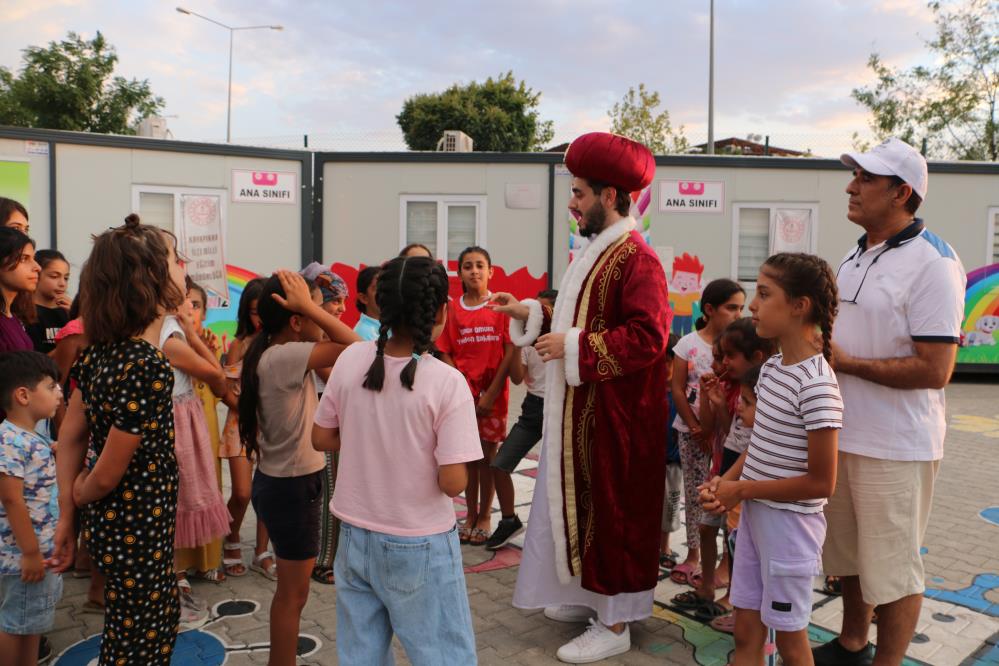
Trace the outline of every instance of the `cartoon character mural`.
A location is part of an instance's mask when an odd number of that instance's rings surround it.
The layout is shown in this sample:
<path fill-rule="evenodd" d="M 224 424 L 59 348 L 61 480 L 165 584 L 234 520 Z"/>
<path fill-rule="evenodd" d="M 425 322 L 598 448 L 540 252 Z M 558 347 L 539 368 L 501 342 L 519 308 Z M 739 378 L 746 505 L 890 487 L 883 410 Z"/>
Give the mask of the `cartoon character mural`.
<path fill-rule="evenodd" d="M 973 366 L 999 366 L 999 348 L 995 334 L 999 329 L 999 264 L 993 264 L 968 272 L 965 302 L 965 320 L 962 326 L 961 347 L 958 352 L 958 365 L 967 369 Z"/>
<path fill-rule="evenodd" d="M 705 268 L 698 256 L 685 253 L 673 259 L 672 270 L 669 282 L 669 301 L 674 313 L 672 331 L 681 336 L 691 332 L 694 328 L 695 310 L 701 294 L 703 273 Z"/>

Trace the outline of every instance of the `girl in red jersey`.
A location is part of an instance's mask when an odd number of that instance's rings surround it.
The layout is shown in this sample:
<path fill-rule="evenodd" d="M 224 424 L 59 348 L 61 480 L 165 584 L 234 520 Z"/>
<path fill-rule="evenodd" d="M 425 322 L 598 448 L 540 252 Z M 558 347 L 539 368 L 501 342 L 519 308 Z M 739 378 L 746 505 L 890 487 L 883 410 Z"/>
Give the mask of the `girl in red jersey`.
<path fill-rule="evenodd" d="M 491 533 L 491 511 L 494 493 L 494 484 L 490 467 L 499 443 L 505 439 L 509 396 L 508 369 L 516 350 L 509 337 L 509 318 L 486 307 L 491 295 L 487 286 L 493 272 L 489 253 L 481 247 L 467 247 L 459 256 L 458 264 L 464 292 L 463 297 L 449 302 L 447 324 L 437 343 L 443 360 L 457 368 L 466 378 L 476 404 L 479 433 L 483 450 L 483 459 L 469 464 L 468 485 L 466 491 L 467 515 L 459 533 L 460 542 L 475 545 L 483 545 Z"/>

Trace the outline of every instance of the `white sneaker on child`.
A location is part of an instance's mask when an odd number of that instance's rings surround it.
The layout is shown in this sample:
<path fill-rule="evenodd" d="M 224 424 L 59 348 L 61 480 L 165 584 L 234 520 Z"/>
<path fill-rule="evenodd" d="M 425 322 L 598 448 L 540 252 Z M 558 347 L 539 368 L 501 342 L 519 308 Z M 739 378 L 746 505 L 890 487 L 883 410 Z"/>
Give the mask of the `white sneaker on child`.
<path fill-rule="evenodd" d="M 589 628 L 582 634 L 560 648 L 556 656 L 562 662 L 577 664 L 592 663 L 627 652 L 631 649 L 630 634 L 630 627 L 626 624 L 622 633 L 618 634 L 599 622 L 591 618 Z"/>
<path fill-rule="evenodd" d="M 571 623 L 582 623 L 587 621 L 596 616 L 594 611 L 584 606 L 566 604 L 558 606 L 544 608 L 544 615 L 549 619 L 560 622 Z"/>

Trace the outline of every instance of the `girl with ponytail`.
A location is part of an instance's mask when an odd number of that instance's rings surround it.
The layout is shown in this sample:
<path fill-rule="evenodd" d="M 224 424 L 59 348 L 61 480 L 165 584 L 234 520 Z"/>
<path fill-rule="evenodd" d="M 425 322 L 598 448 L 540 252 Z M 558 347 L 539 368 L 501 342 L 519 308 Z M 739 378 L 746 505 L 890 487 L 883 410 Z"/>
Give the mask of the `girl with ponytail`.
<path fill-rule="evenodd" d="M 482 458 L 473 399 L 463 374 L 427 353 L 445 326 L 448 313 L 448 278 L 443 266 L 426 257 L 400 257 L 387 262 L 378 278 L 376 297 L 380 315 L 379 339 L 350 346 L 340 357 L 323 394 L 312 432 L 313 446 L 320 451 L 339 451 L 338 477 L 330 509 L 342 522 L 334 569 L 337 586 L 337 647 L 340 664 L 383 664 L 395 633 L 413 664 L 471 664 L 477 660 L 452 499 L 465 489 L 468 475 L 466 464 Z"/>
<path fill-rule="evenodd" d="M 758 336 L 778 341 L 780 352 L 762 365 L 756 387 L 758 401 L 748 448 L 724 475 L 700 486 L 703 509 L 717 515 L 742 503 L 730 597 L 735 610 L 735 664 L 760 663 L 768 627 L 776 629 L 778 651 L 786 665 L 813 664 L 807 629 L 811 607 L 813 576 L 818 573 L 827 524 L 822 510 L 836 483 L 838 430 L 842 427 L 843 406 L 835 373 L 831 367 L 831 336 L 838 305 L 836 279 L 828 263 L 812 255 L 783 253 L 770 257 L 760 269 L 756 294 L 750 307 Z"/>
<path fill-rule="evenodd" d="M 267 280 L 262 289 L 257 307 L 261 328 L 244 355 L 238 408 L 240 437 L 249 454 L 257 457 L 257 468 L 252 483 L 251 500 L 258 519 L 267 527 L 277 559 L 277 586 L 270 610 L 270 666 L 294 666 L 301 612 L 308 598 L 310 578 L 319 548 L 318 540 L 322 490 L 322 474 L 326 463 L 324 455 L 312 447 L 310 431 L 318 401 L 312 370 L 332 367 L 346 346 L 360 339 L 348 327 L 323 309 L 321 291 L 296 273 L 281 270 Z M 319 342 L 324 332 L 331 342 Z"/>

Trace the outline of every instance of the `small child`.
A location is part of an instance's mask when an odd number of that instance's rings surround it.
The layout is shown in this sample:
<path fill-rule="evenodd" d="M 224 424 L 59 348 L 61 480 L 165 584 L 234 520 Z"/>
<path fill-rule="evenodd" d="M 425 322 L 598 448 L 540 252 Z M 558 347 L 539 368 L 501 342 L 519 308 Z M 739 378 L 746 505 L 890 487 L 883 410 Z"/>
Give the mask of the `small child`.
<path fill-rule="evenodd" d="M 509 395 L 508 373 L 515 351 L 509 336 L 509 317 L 488 307 L 492 296 L 487 285 L 494 273 L 489 252 L 477 245 L 463 249 L 458 259 L 459 274 L 464 292 L 462 296 L 450 302 L 446 324 L 437 344 L 442 360 L 460 371 L 465 377 L 476 404 L 483 458 L 469 465 L 469 482 L 465 493 L 466 513 L 464 524 L 459 530 L 459 541 L 480 547 L 489 539 L 494 491 L 493 475 L 490 466 L 500 442 L 505 441 Z"/>
<path fill-rule="evenodd" d="M 475 643 L 452 499 L 466 487 L 469 463 L 482 457 L 474 405 L 466 380 L 458 371 L 429 355 L 428 349 L 444 327 L 447 314 L 448 279 L 444 267 L 428 258 L 395 258 L 385 265 L 377 294 L 383 325 L 378 341 L 353 344 L 341 354 L 315 417 L 311 440 L 315 449 L 340 452 L 340 478 L 330 508 L 343 521 L 336 563 L 337 595 L 337 650 L 340 664 L 392 664 L 392 635 L 396 633 L 412 664 L 461 665 L 476 663 Z"/>
<path fill-rule="evenodd" d="M 0 355 L 0 403 L 8 415 L 0 426 L 0 584 L 0 651 L 3 663 L 19 666 L 33 666 L 38 663 L 40 635 L 53 627 L 56 604 L 62 596 L 62 575 L 46 570 L 58 563 L 51 560 L 54 547 L 54 535 L 59 513 L 55 460 L 50 441 L 34 432 L 37 423 L 53 416 L 62 399 L 58 369 L 49 357 L 34 351 L 17 351 Z"/>
<path fill-rule="evenodd" d="M 357 289 L 356 306 L 360 314 L 359 319 L 353 330 L 364 340 L 373 341 L 378 339 L 380 326 L 380 312 L 376 300 L 377 281 L 381 268 L 377 266 L 367 266 L 359 272 L 356 285 Z"/>
<path fill-rule="evenodd" d="M 697 585 L 701 577 L 703 561 L 701 550 L 711 533 L 710 527 L 719 525 L 717 517 L 704 514 L 698 502 L 698 486 L 709 478 L 713 447 L 713 433 L 703 429 L 699 419 L 701 398 L 700 389 L 700 376 L 710 373 L 713 359 L 713 345 L 730 323 L 740 317 L 745 300 L 745 291 L 738 283 L 727 279 L 716 279 L 707 285 L 701 295 L 702 316 L 696 323 L 697 330 L 682 337 L 674 349 L 675 356 L 672 395 L 678 414 L 673 426 L 678 432 L 685 491 L 685 516 L 688 551 L 685 561 L 673 568 L 670 578 L 677 584 Z"/>
<path fill-rule="evenodd" d="M 672 387 L 668 385 L 667 392 L 669 423 L 667 446 L 666 491 L 664 496 L 660 558 L 660 567 L 671 571 L 677 564 L 678 554 L 669 547 L 670 533 L 680 528 L 679 515 L 679 503 L 682 492 L 683 481 L 677 432 L 672 425 L 676 418 L 676 409 L 672 396 Z M 679 336 L 671 332 L 668 339 L 666 354 L 667 371 L 666 380 L 671 383 L 673 374 L 674 348 L 679 340 Z"/>
<path fill-rule="evenodd" d="M 823 508 L 836 483 L 838 430 L 842 427 L 843 405 L 832 363 L 831 334 L 838 306 L 835 276 L 827 262 L 813 255 L 782 253 L 766 259 L 759 273 L 756 295 L 750 306 L 758 336 L 778 340 L 781 351 L 762 366 L 756 390 L 759 400 L 749 447 L 726 474 L 700 486 L 703 509 L 718 515 L 743 502 L 737 544 L 739 556 L 734 565 L 731 598 L 735 611 L 735 664 L 760 664 L 768 627 L 776 630 L 776 643 L 784 665 L 791 666 L 811 665 L 813 660 L 807 629 L 812 608 L 813 578 L 818 574 L 826 526 Z"/>
<path fill-rule="evenodd" d="M 500 448 L 491 466 L 497 495 L 501 510 L 501 519 L 496 529 L 485 544 L 487 550 L 499 550 L 525 528 L 515 511 L 515 493 L 511 475 L 521 461 L 542 437 L 546 368 L 539 354 L 532 345 L 520 349 L 514 354 L 510 369 L 510 377 L 515 385 L 526 381 L 527 393 L 522 403 L 520 416 Z M 538 294 L 537 300 L 546 308 L 553 309 L 558 290 L 544 290 Z"/>
<path fill-rule="evenodd" d="M 271 666 L 295 665 L 301 614 L 309 596 L 310 579 L 319 549 L 323 469 L 327 466 L 323 453 L 312 448 L 311 431 L 318 399 L 313 370 L 332 367 L 345 346 L 360 339 L 352 330 L 323 308 L 321 288 L 310 284 L 300 274 L 280 270 L 266 281 L 257 306 L 262 328 L 243 358 L 239 407 L 239 433 L 248 453 L 259 456 L 252 486 L 251 501 L 259 521 L 263 521 L 272 540 L 277 561 L 277 584 L 270 611 Z"/>
<path fill-rule="evenodd" d="M 55 348 L 55 336 L 70 320 L 68 313 L 72 300 L 67 296 L 66 292 L 70 276 L 70 267 L 64 256 L 56 250 L 39 250 L 34 256 L 41 269 L 34 297 L 36 321 L 25 327 L 35 346 L 35 350 L 50 355 Z"/>

